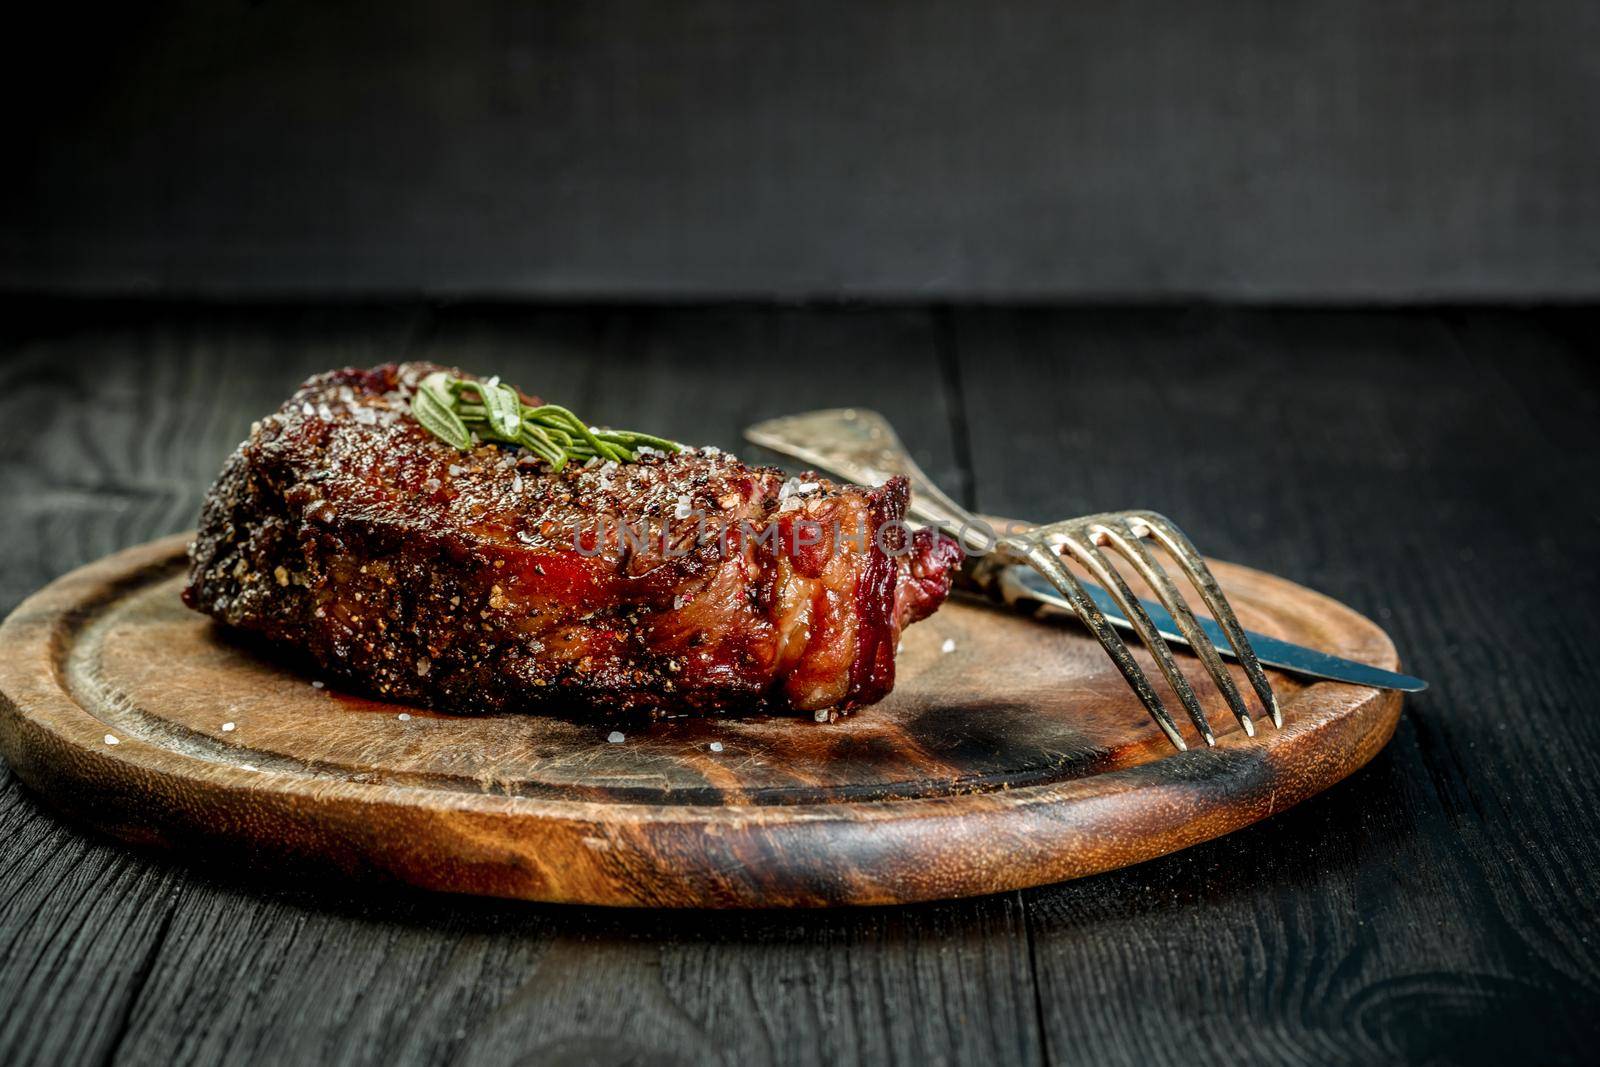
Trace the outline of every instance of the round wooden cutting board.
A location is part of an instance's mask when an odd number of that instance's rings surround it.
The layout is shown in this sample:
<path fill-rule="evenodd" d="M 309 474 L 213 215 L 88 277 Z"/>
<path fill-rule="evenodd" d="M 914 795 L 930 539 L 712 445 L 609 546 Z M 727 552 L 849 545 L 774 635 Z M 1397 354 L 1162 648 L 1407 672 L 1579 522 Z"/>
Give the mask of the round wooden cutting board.
<path fill-rule="evenodd" d="M 1131 864 L 1224 834 L 1291 806 L 1363 766 L 1393 733 L 1400 694 L 1326 682 L 1307 686 L 1274 673 L 1286 727 L 1245 738 L 1192 657 L 1181 657 L 1220 737 L 1217 748 L 1173 752 L 1099 648 L 1075 626 L 1034 621 L 983 605 L 954 601 L 906 634 L 891 698 L 832 725 L 797 718 L 592 722 L 537 716 L 453 717 L 344 694 L 245 645 L 180 603 L 185 536 L 138 546 L 67 575 L 25 601 L 0 629 L 0 748 L 20 778 L 68 814 L 118 837 L 267 864 L 380 876 L 434 889 L 602 905 L 763 907 L 898 903 L 985 893 L 1057 881 Z M 1393 644 L 1375 624 L 1328 598 L 1261 572 L 1215 564 L 1246 626 L 1390 669 L 1398 665 Z"/>

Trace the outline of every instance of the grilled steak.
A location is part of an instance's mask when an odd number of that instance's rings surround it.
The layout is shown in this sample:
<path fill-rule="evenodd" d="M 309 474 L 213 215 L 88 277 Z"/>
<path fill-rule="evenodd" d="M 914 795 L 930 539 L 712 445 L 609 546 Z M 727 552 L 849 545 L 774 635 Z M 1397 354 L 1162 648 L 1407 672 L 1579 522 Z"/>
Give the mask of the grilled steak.
<path fill-rule="evenodd" d="M 458 712 L 548 710 L 707 713 L 763 709 L 812 710 L 821 720 L 889 693 L 900 630 L 942 603 L 959 550 L 951 539 L 902 527 L 908 492 L 903 478 L 868 489 L 746 465 L 714 449 L 642 455 L 638 462 L 597 464 L 553 473 L 529 454 L 487 444 L 463 453 L 433 436 L 407 413 L 416 384 L 436 366 L 417 363 L 328 373 L 311 379 L 275 414 L 261 421 L 229 460 L 204 505 L 184 600 L 192 608 L 306 654 L 325 671 L 369 692 Z"/>

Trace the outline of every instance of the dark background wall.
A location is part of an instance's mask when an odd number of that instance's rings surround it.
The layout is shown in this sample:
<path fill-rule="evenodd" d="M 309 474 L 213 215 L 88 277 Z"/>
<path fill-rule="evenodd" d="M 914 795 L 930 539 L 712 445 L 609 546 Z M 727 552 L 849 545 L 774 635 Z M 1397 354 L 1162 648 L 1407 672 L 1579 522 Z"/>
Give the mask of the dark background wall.
<path fill-rule="evenodd" d="M 8 142 L 20 146 L 0 177 L 0 286 L 15 290 L 181 294 L 417 293 L 555 297 L 1236 298 L 1270 300 L 1569 299 L 1600 295 L 1600 8 L 1593 0 L 1222 0 L 1212 3 L 919 0 L 769 4 L 739 0 L 357 4 L 301 2 L 58 6 L 5 34 Z"/>

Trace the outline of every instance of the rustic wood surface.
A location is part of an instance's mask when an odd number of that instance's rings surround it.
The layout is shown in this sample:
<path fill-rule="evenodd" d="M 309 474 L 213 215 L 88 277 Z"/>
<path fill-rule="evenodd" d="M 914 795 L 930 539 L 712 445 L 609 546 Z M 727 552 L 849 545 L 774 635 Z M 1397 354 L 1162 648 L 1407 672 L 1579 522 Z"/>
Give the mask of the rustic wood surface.
<path fill-rule="evenodd" d="M 111 551 L 192 526 L 200 494 L 249 421 L 309 370 L 421 353 L 538 381 L 606 416 L 733 448 L 740 425 L 787 410 L 849 401 L 877 406 L 899 425 L 927 471 L 974 506 L 1033 518 L 1148 503 L 1179 517 L 1205 548 L 1325 591 L 1379 620 L 1432 689 L 1407 701 L 1394 741 L 1365 770 L 1299 807 L 1230 836 L 1150 863 L 1065 884 L 944 904 L 777 914 L 616 911 L 417 894 L 379 897 L 335 881 L 245 874 L 225 863 L 195 866 L 105 840 L 58 819 L 8 775 L 0 795 L 0 1060 L 9 1063 L 186 1063 L 339 1060 L 361 1063 L 1196 1063 L 1589 1062 L 1600 1031 L 1600 945 L 1594 926 L 1600 850 L 1591 828 L 1600 797 L 1595 661 L 1600 382 L 1591 364 L 1600 318 L 1592 310 L 1356 312 L 367 307 L 311 309 L 10 304 L 0 322 L 0 607 L 8 611 L 46 581 Z"/>
<path fill-rule="evenodd" d="M 671 720 L 523 714 L 445 715 L 341 691 L 183 606 L 189 532 L 134 547 L 73 571 L 26 600 L 0 628 L 0 752 L 20 779 L 76 820 L 129 842 L 230 856 L 262 868 L 345 874 L 440 890 L 552 902 L 654 907 L 772 907 L 904 904 L 1027 888 L 1122 867 L 1217 837 L 1288 808 L 1361 768 L 1393 734 L 1400 694 L 1275 677 L 1284 724 L 1247 737 L 1197 662 L 1184 661 L 1219 743 L 1176 755 L 1107 656 L 1079 627 L 1041 624 L 982 602 L 955 600 L 902 638 L 894 692 L 881 703 L 826 726 L 792 714 Z M 1322 595 L 1246 567 L 1213 564 L 1245 626 L 1377 666 L 1396 667 L 1396 649 L 1378 626 Z"/>

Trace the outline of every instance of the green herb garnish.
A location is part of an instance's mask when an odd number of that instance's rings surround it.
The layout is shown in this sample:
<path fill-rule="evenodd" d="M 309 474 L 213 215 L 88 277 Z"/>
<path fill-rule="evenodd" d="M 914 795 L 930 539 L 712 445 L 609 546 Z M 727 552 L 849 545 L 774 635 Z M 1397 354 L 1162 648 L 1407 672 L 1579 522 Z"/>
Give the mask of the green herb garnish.
<path fill-rule="evenodd" d="M 434 372 L 423 379 L 412 402 L 411 413 L 423 427 L 447 443 L 463 451 L 473 447 L 477 440 L 524 447 L 545 461 L 553 471 L 561 471 L 569 461 L 608 460 L 626 462 L 635 461 L 643 448 L 676 453 L 684 446 L 672 441 L 639 432 L 592 428 L 566 408 L 556 405 L 526 406 L 517 391 L 493 378 L 481 381 L 453 377 L 444 372 Z"/>

